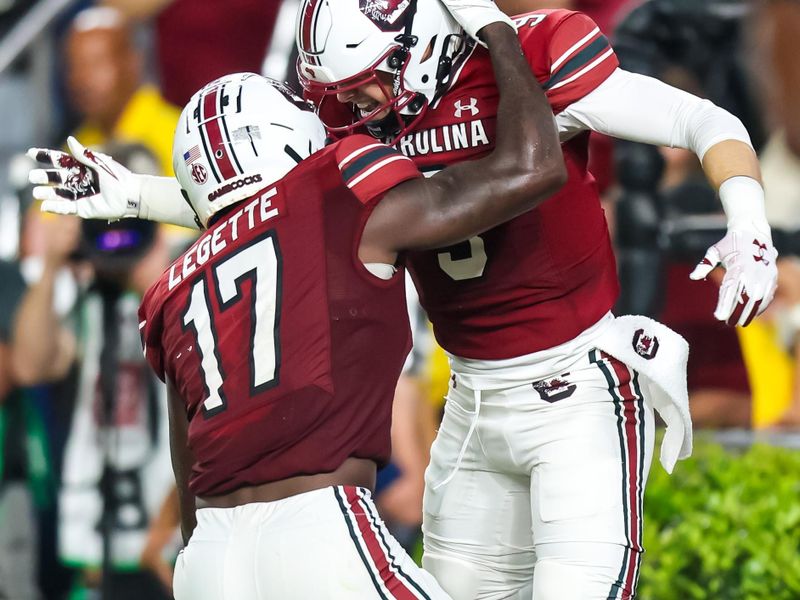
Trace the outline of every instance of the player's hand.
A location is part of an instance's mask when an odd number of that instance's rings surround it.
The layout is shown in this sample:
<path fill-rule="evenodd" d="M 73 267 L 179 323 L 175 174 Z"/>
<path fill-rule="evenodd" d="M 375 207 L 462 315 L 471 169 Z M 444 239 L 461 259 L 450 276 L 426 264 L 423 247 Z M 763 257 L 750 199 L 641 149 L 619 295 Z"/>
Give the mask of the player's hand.
<path fill-rule="evenodd" d="M 704 257 L 690 275 L 690 279 L 697 280 L 703 279 L 720 264 L 727 270 L 720 286 L 718 303 L 713 316 L 719 320 L 731 325 L 747 326 L 755 316 L 764 311 L 773 299 L 777 286 L 778 273 L 776 264 L 777 252 L 770 237 L 754 229 L 729 229 L 725 237 L 709 248 Z"/>
<path fill-rule="evenodd" d="M 505 23 L 516 30 L 513 20 L 500 10 L 492 0 L 442 0 L 442 2 L 454 18 L 467 33 L 471 37 L 483 45 L 487 45 L 479 37 L 478 33 L 483 27 L 496 22 Z"/>
<path fill-rule="evenodd" d="M 41 211 L 67 215 L 76 215 L 85 219 L 117 219 L 139 216 L 139 186 L 137 176 L 107 155 L 91 151 L 83 146 L 73 137 L 68 137 L 69 153 L 49 149 L 35 148 L 28 149 L 28 155 L 44 167 L 30 170 L 29 181 L 36 186 L 33 190 L 33 197 L 42 201 Z"/>

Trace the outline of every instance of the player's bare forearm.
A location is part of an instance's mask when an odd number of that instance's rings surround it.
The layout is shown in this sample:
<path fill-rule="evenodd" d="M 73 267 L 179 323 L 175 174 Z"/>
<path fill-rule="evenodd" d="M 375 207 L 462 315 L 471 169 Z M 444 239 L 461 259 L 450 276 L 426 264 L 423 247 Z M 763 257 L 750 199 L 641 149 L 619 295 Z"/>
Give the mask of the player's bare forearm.
<path fill-rule="evenodd" d="M 761 174 L 758 159 L 754 151 L 749 145 L 737 140 L 725 140 L 712 146 L 704 155 L 702 165 L 709 182 L 715 190 L 719 190 L 720 185 L 726 180 L 736 176 L 746 176 L 761 182 Z"/>
<path fill-rule="evenodd" d="M 187 544 L 196 525 L 196 512 L 195 497 L 189 489 L 189 478 L 193 461 L 192 454 L 188 444 L 188 421 L 184 403 L 172 382 L 168 378 L 167 385 L 170 443 L 171 456 L 180 508 L 180 516 L 181 530 L 184 544 Z"/>
<path fill-rule="evenodd" d="M 17 311 L 15 320 L 12 350 L 12 372 L 17 382 L 22 385 L 33 385 L 56 380 L 65 375 L 73 361 L 75 353 L 74 338 L 70 332 L 62 328 L 58 317 L 53 308 L 53 300 L 56 272 L 56 268 L 46 265 L 40 280 L 28 289 Z"/>
<path fill-rule="evenodd" d="M 480 30 L 480 35 L 489 47 L 500 96 L 495 147 L 487 157 L 449 167 L 427 180 L 410 180 L 391 190 L 375 209 L 365 229 L 362 243 L 393 250 L 436 248 L 459 242 L 502 223 L 534 207 L 561 187 L 566 182 L 566 171 L 551 107 L 524 57 L 515 30 L 502 23 L 491 23 Z"/>
<path fill-rule="evenodd" d="M 483 159 L 483 166 L 499 172 L 510 170 L 508 174 L 520 176 L 531 175 L 534 180 L 529 183 L 535 194 L 555 186 L 553 182 L 566 182 L 566 175 L 561 148 L 550 104 L 524 56 L 516 33 L 502 23 L 494 23 L 482 29 L 480 35 L 488 45 L 495 77 L 500 94 L 497 117 L 497 142 L 490 160 Z M 530 189 L 519 190 L 528 193 Z"/>

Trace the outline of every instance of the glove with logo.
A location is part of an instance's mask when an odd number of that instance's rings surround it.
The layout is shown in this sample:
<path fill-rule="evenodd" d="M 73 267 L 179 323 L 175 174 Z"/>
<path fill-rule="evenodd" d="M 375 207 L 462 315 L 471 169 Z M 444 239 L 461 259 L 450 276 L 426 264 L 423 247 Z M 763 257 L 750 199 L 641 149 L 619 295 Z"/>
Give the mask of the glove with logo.
<path fill-rule="evenodd" d="M 516 27 L 512 19 L 500 10 L 492 0 L 442 0 L 442 2 L 454 18 L 469 36 L 485 47 L 486 45 L 478 36 L 478 32 L 487 25 L 497 22 L 505 23 L 516 31 Z"/>
<path fill-rule="evenodd" d="M 69 153 L 51 149 L 35 148 L 28 149 L 28 155 L 46 168 L 32 169 L 29 174 L 29 181 L 36 186 L 33 190 L 33 197 L 42 201 L 41 210 L 57 214 L 76 215 L 85 219 L 106 219 L 139 218 L 168 223 L 194 228 L 198 228 L 194 213 L 183 199 L 178 182 L 173 178 L 148 176 L 133 173 L 109 156 L 85 148 L 73 137 L 68 137 Z"/>
<path fill-rule="evenodd" d="M 709 248 L 704 257 L 689 276 L 694 280 L 704 279 L 719 263 L 726 269 L 720 288 L 717 307 L 714 313 L 715 318 L 730 325 L 747 326 L 753 318 L 765 310 L 772 300 L 776 291 L 778 273 L 776 263 L 778 253 L 772 242 L 770 229 L 763 215 L 763 190 L 759 204 L 756 193 L 742 203 L 747 209 L 738 208 L 737 203 L 749 193 L 726 201 L 722 187 L 720 193 L 729 218 L 728 231 L 724 238 Z M 743 189 L 743 183 L 753 189 L 755 184 L 761 190 L 760 185 L 754 180 L 736 182 L 731 180 L 731 187 Z M 753 212 L 753 206 L 759 207 L 758 212 Z M 745 180 L 750 178 L 738 177 L 733 179 Z M 746 209 L 750 214 L 744 214 Z"/>

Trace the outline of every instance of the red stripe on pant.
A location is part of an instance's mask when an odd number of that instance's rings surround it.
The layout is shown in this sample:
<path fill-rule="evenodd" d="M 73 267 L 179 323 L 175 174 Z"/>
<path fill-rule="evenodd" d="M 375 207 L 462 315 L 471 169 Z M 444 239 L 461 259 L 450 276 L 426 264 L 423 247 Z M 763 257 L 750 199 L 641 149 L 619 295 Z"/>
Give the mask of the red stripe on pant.
<path fill-rule="evenodd" d="M 349 510 L 353 516 L 370 557 L 382 581 L 393 597 L 399 600 L 417 600 L 416 596 L 412 593 L 403 581 L 391 570 L 388 559 L 375 532 L 372 528 L 368 516 L 358 502 L 357 490 L 353 487 L 347 486 L 342 488 L 345 492 Z"/>
<path fill-rule="evenodd" d="M 637 421 L 637 396 L 634 392 L 631 382 L 632 378 L 631 373 L 626 365 L 612 357 L 608 357 L 608 361 L 612 367 L 619 382 L 618 388 L 623 404 L 623 423 L 625 428 L 628 469 L 628 480 L 627 484 L 629 513 L 629 540 L 632 548 L 637 554 L 631 553 L 625 576 L 625 591 L 623 591 L 623 600 L 628 592 L 632 595 L 635 582 L 635 575 L 637 568 L 637 557 L 643 551 L 639 531 L 639 525 L 641 519 L 639 501 L 639 466 L 642 459 L 639 450 L 639 429 Z"/>

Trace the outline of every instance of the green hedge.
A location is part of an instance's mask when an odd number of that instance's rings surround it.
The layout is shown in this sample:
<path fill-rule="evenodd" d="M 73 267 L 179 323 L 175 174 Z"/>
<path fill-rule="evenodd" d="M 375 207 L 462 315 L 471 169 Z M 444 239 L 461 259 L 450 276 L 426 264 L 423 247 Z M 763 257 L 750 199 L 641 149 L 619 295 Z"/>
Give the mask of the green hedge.
<path fill-rule="evenodd" d="M 645 497 L 645 549 L 637 597 L 643 600 L 687 600 L 691 599 L 748 600 L 800 600 L 800 452 L 757 444 L 744 452 L 730 451 L 702 439 L 697 441 L 692 459 L 678 463 L 672 476 L 668 476 L 656 461 L 653 465 Z"/>

